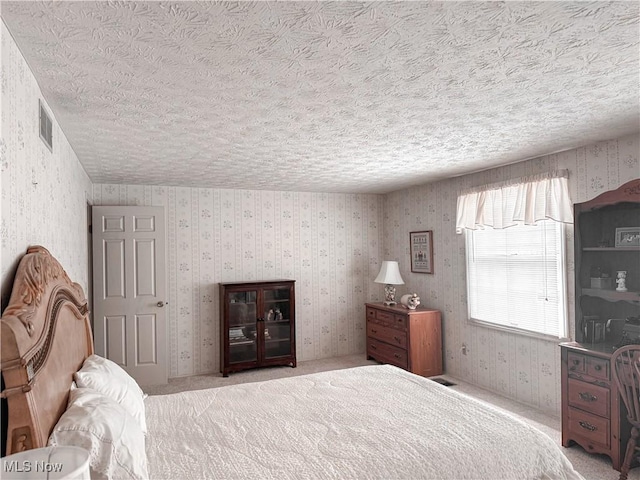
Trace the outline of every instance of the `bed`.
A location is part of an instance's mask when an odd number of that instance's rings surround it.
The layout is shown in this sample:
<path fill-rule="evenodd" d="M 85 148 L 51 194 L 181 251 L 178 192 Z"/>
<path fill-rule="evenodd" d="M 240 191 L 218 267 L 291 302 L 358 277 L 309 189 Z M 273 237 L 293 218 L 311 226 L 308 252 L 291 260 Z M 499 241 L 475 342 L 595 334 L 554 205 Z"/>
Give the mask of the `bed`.
<path fill-rule="evenodd" d="M 135 396 L 142 398 L 143 418 L 129 416 L 117 427 L 123 431 L 118 440 L 138 445 L 120 445 L 113 456 L 124 464 L 127 455 L 140 463 L 134 469 L 113 471 L 99 467 L 102 445 L 94 440 L 89 448 L 92 459 L 92 478 L 212 479 L 231 478 L 287 478 L 528 479 L 581 479 L 557 444 L 541 432 L 514 417 L 432 381 L 389 365 L 373 365 L 330 372 L 145 398 L 140 389 Z M 19 265 L 10 302 L 2 317 L 2 367 L 8 411 L 7 432 L 7 453 L 75 441 L 63 434 L 76 435 L 84 422 L 96 429 L 102 418 L 95 406 L 79 411 L 75 400 L 82 395 L 96 399 L 102 396 L 82 383 L 74 387 L 73 380 L 82 380 L 88 362 L 94 358 L 86 301 L 81 288 L 70 281 L 57 261 L 43 247 L 31 247 Z M 119 383 L 122 373 L 113 370 L 107 388 Z M 127 437 L 128 426 L 134 426 L 136 431 Z M 127 393 L 136 389 L 128 383 Z M 97 362 L 110 363 L 97 357 Z"/>

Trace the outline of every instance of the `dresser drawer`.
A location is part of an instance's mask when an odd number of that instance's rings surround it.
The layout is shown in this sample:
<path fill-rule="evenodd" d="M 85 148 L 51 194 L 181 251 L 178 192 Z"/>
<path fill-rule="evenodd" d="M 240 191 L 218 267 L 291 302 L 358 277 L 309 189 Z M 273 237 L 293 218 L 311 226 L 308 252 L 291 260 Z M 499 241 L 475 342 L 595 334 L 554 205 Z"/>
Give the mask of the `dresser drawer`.
<path fill-rule="evenodd" d="M 601 446 L 610 447 L 610 422 L 608 419 L 594 415 L 572 407 L 568 407 L 568 422 L 569 436 L 572 437 L 571 433 L 584 438 L 590 443 L 594 443 Z"/>
<path fill-rule="evenodd" d="M 368 339 L 368 355 L 383 363 L 388 363 L 404 369 L 408 369 L 408 362 L 407 351 L 402 348 L 393 346 L 379 341 L 370 337 Z"/>
<path fill-rule="evenodd" d="M 398 315 L 394 315 L 393 323 L 392 327 L 399 329 L 406 330 L 407 326 L 407 317 L 405 316 Z"/>
<path fill-rule="evenodd" d="M 569 405 L 603 417 L 610 418 L 610 390 L 607 388 L 587 383 L 573 379 L 568 379 L 568 401 Z"/>
<path fill-rule="evenodd" d="M 367 323 L 375 323 L 399 329 L 406 330 L 407 326 L 407 320 L 406 316 L 400 315 L 385 311 L 372 308 L 367 308 L 366 313 L 367 319 Z"/>
<path fill-rule="evenodd" d="M 609 380 L 610 376 L 609 373 L 610 362 L 608 359 L 604 359 L 596 357 L 587 357 L 587 375 L 596 378 L 604 380 Z"/>
<path fill-rule="evenodd" d="M 367 335 L 373 338 L 398 347 L 406 348 L 407 344 L 407 337 L 406 332 L 400 330 L 375 323 L 368 323 L 367 328 Z"/>
<path fill-rule="evenodd" d="M 587 357 L 585 355 L 573 352 L 568 352 L 568 368 L 570 372 L 575 373 L 586 374 L 586 361 Z"/>
<path fill-rule="evenodd" d="M 394 314 L 389 312 L 379 310 L 375 310 L 375 317 L 378 322 L 385 324 L 393 324 Z"/>
<path fill-rule="evenodd" d="M 591 356 L 576 352 L 569 352 L 567 357 L 569 373 L 587 375 L 596 379 L 604 380 L 608 381 L 610 379 L 609 360 L 599 357 Z"/>

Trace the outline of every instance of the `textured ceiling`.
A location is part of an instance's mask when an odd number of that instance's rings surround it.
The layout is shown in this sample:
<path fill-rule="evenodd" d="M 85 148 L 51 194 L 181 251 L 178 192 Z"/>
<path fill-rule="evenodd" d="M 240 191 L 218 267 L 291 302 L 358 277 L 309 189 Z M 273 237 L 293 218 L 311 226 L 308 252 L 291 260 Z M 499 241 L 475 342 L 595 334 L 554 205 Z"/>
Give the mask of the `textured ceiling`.
<path fill-rule="evenodd" d="M 383 193 L 412 185 L 479 170 L 640 131 L 639 2 L 5 2 L 0 14 L 37 78 L 50 107 L 93 182 L 308 191 Z"/>

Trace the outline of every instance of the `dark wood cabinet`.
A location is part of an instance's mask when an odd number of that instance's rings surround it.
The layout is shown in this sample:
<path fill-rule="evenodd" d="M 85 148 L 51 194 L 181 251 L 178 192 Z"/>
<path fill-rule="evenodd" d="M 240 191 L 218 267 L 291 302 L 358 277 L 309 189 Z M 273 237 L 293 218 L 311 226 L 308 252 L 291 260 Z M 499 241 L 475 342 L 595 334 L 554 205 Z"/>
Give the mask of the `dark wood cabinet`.
<path fill-rule="evenodd" d="M 441 311 L 428 309 L 420 306 L 414 311 L 402 306 L 386 306 L 381 303 L 366 303 L 367 340 L 367 358 L 394 365 L 419 375 L 427 377 L 442 374 L 443 365 L 442 352 Z"/>
<path fill-rule="evenodd" d="M 640 233 L 640 178 L 625 184 L 617 190 L 607 192 L 589 201 L 574 205 L 575 292 L 576 326 L 575 338 L 578 342 L 595 343 L 607 342 L 615 344 L 621 340 L 622 326 L 627 317 L 636 317 L 640 315 L 640 237 L 626 245 L 616 245 L 616 232 L 626 228 Z M 618 271 L 626 271 L 625 291 L 617 291 L 616 275 Z"/>
<path fill-rule="evenodd" d="M 225 378 L 230 373 L 247 369 L 267 366 L 288 365 L 296 368 L 295 331 L 295 280 L 274 280 L 272 281 L 220 283 L 220 338 L 221 342 L 220 355 L 220 369 Z"/>
<path fill-rule="evenodd" d="M 614 469 L 619 470 L 623 460 L 626 443 L 631 432 L 625 408 L 621 401 L 611 375 L 611 354 L 623 343 L 640 339 L 622 335 L 625 325 L 640 316 L 640 245 L 622 244 L 615 240 L 621 229 L 640 229 L 640 178 L 622 185 L 619 189 L 604 193 L 592 200 L 574 205 L 575 312 L 575 342 L 561 344 L 562 410 L 562 444 L 566 447 L 574 443 L 581 445 L 586 451 L 610 456 Z M 617 271 L 626 271 L 625 291 L 618 291 Z"/>

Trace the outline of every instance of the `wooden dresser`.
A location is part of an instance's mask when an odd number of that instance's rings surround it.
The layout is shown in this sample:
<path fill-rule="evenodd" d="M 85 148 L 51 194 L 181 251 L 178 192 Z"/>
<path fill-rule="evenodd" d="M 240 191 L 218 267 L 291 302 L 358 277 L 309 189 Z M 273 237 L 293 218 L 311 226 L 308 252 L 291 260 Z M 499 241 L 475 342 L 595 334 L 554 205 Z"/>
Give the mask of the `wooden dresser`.
<path fill-rule="evenodd" d="M 441 313 L 437 310 L 428 309 L 420 306 L 416 310 L 411 310 L 403 306 L 386 306 L 381 303 L 366 303 L 367 340 L 367 358 L 394 365 L 419 375 L 427 377 L 442 374 L 443 363 L 442 353 Z"/>
<path fill-rule="evenodd" d="M 622 463 L 631 427 L 626 418 L 626 410 L 620 400 L 615 383 L 612 378 L 610 360 L 613 349 L 612 345 L 604 343 L 598 344 L 583 344 L 571 342 L 561 344 L 562 392 L 562 445 L 568 447 L 574 442 L 583 447 L 587 452 L 607 455 L 611 458 L 613 468 L 619 470 Z"/>

